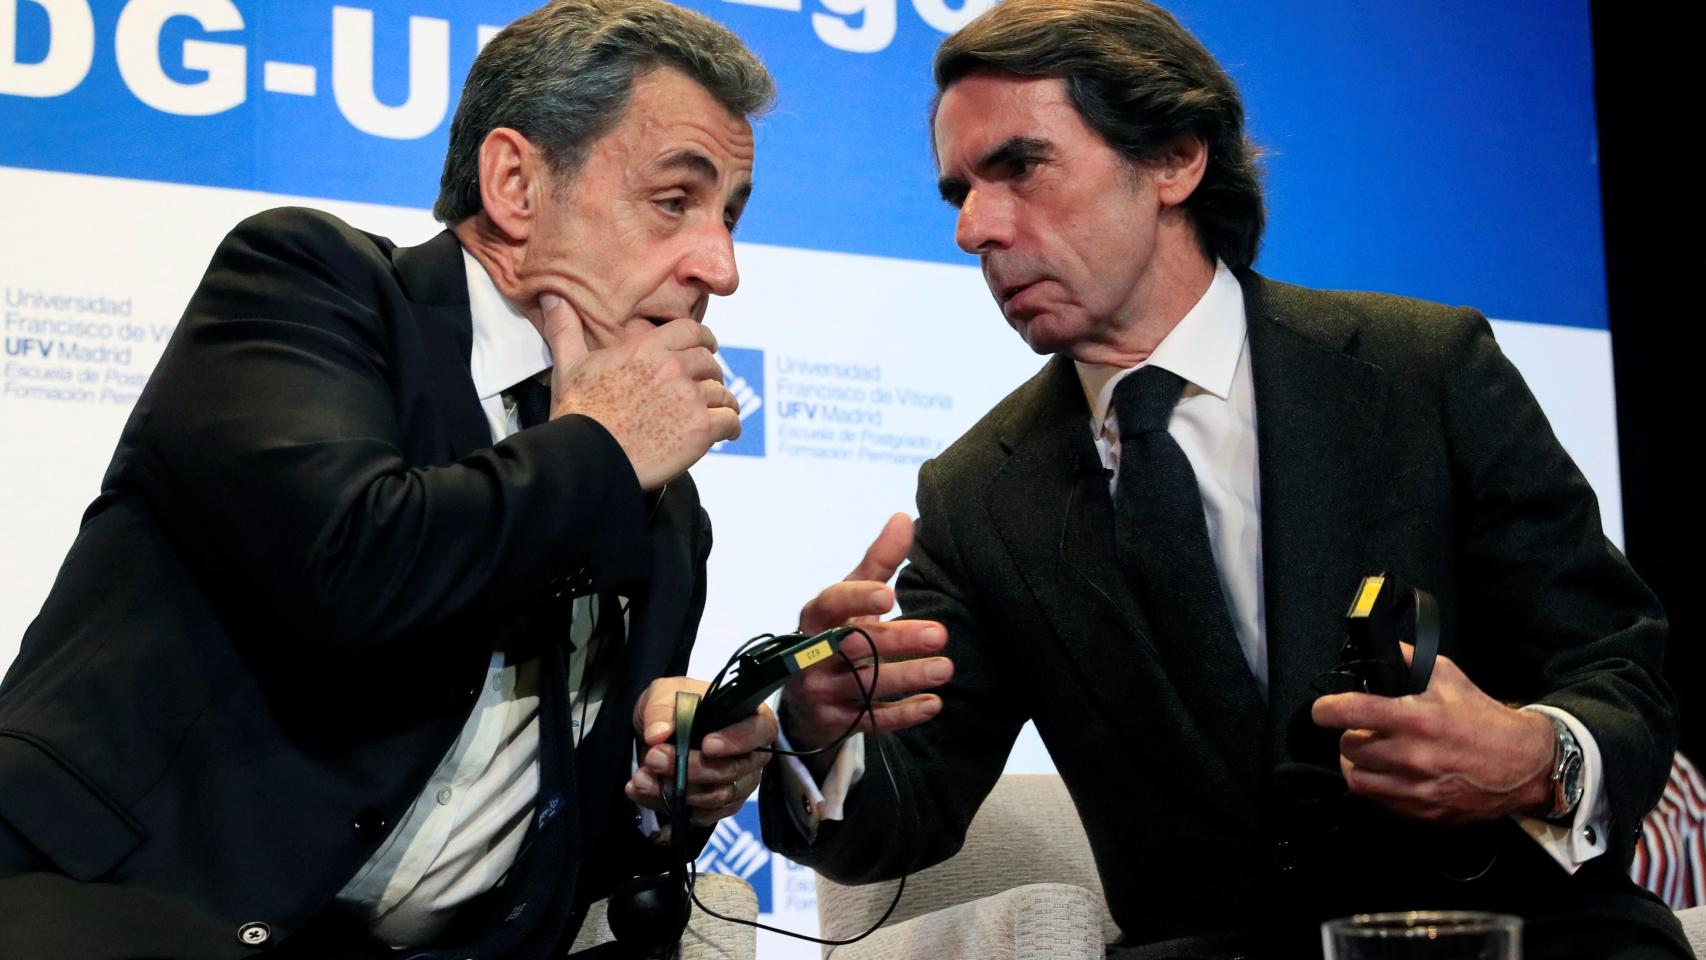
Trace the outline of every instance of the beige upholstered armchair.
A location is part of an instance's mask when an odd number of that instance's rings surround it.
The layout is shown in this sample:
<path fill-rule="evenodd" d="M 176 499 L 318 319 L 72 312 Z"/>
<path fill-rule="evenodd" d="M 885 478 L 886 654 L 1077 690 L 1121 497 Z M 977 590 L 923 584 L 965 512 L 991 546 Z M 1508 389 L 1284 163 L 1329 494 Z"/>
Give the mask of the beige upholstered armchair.
<path fill-rule="evenodd" d="M 695 904 L 681 943 L 680 960 L 756 960 L 756 930 L 749 926 L 731 923 L 707 916 Z M 734 877 L 707 873 L 697 876 L 696 895 L 707 906 L 721 914 L 750 921 L 757 917 L 757 897 L 752 888 L 744 881 Z M 607 918 L 605 901 L 599 901 L 590 908 L 572 949 L 578 951 L 612 940 Z"/>
<path fill-rule="evenodd" d="M 1119 932 L 1107 912 L 1089 845 L 1062 781 L 1055 775 L 1010 775 L 1002 777 L 971 825 L 962 851 L 947 862 L 909 877 L 904 896 L 887 925 L 857 943 L 827 950 L 825 955 L 841 960 L 971 957 L 1010 960 L 1102 960 L 1105 944 Z M 844 939 L 865 930 L 880 917 L 894 895 L 895 882 L 851 887 L 818 877 L 820 927 L 826 939 Z"/>
<path fill-rule="evenodd" d="M 908 878 L 906 893 L 887 924 L 863 941 L 824 951 L 835 960 L 936 960 L 947 957 L 973 957 L 1002 960 L 1100 960 L 1118 931 L 1108 914 L 1086 837 L 1062 781 L 1054 775 L 1010 775 L 1002 777 L 971 825 L 963 850 L 949 861 Z M 894 895 L 894 882 L 851 887 L 818 877 L 820 924 L 826 938 L 841 939 L 855 935 L 877 921 Z M 1706 907 L 1678 911 L 1696 954 L 1706 957 Z"/>

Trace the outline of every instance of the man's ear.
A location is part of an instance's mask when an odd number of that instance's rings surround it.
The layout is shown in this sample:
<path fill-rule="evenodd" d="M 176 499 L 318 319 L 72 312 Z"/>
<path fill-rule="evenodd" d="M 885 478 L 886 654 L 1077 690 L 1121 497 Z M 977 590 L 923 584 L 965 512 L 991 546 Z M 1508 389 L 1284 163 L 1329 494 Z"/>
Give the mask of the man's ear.
<path fill-rule="evenodd" d="M 1167 206 L 1176 207 L 1184 203 L 1199 185 L 1205 172 L 1208 150 L 1201 139 L 1193 135 L 1185 135 L 1178 138 L 1161 153 L 1147 164 L 1160 202 Z"/>
<path fill-rule="evenodd" d="M 526 241 L 538 216 L 542 188 L 546 186 L 549 175 L 545 157 L 525 136 L 510 128 L 500 127 L 491 131 L 482 142 L 479 153 L 480 192 L 484 211 L 487 217 L 502 234 L 513 241 Z"/>

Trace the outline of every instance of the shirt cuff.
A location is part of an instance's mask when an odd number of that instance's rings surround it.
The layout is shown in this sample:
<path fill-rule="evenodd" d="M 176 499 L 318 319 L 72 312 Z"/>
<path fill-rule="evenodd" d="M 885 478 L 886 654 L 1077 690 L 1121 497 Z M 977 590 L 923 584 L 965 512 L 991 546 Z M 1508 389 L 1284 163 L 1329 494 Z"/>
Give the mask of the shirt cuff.
<path fill-rule="evenodd" d="M 1583 754 L 1583 794 L 1571 823 L 1561 824 L 1531 816 L 1517 815 L 1512 819 L 1532 838 L 1568 873 L 1572 874 L 1586 862 L 1606 852 L 1608 845 L 1609 799 L 1603 787 L 1604 770 L 1600 751 L 1592 735 L 1584 725 L 1567 711 L 1547 705 L 1531 704 L 1521 709 L 1537 712 L 1564 723 L 1574 736 Z"/>
<path fill-rule="evenodd" d="M 800 757 L 783 755 L 782 785 L 787 795 L 786 807 L 797 829 L 810 842 L 815 842 L 818 825 L 822 820 L 843 820 L 843 805 L 848 794 L 862 777 L 864 770 L 863 732 L 852 734 L 841 746 L 829 772 L 822 785 L 817 783 Z M 794 750 L 785 734 L 779 730 L 777 745 L 784 750 Z"/>

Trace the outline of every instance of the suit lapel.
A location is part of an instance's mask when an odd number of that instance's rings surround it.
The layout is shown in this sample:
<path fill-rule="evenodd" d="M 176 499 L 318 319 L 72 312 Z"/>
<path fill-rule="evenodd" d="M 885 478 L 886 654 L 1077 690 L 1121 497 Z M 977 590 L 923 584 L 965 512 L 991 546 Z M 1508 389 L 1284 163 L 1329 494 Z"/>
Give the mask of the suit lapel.
<path fill-rule="evenodd" d="M 472 323 L 461 245 L 448 229 L 420 246 L 397 249 L 393 260 L 404 292 L 409 297 L 420 340 L 428 361 L 433 387 L 419 394 L 421 403 L 432 403 L 431 420 L 445 425 L 447 459 L 458 459 L 491 445 L 491 433 L 475 390 L 469 368 L 472 346 Z M 399 415 L 409 416 L 412 411 L 402 410 Z"/>
<path fill-rule="evenodd" d="M 1342 618 L 1359 577 L 1379 571 L 1354 569 L 1358 535 L 1373 489 L 1383 441 L 1387 388 L 1385 372 L 1351 355 L 1356 333 L 1354 322 L 1321 297 L 1247 273 L 1240 277 L 1245 294 L 1257 421 L 1266 637 L 1269 655 L 1269 718 L 1265 759 L 1272 763 L 1285 757 L 1286 730 L 1296 714 L 1314 700 L 1313 677 L 1333 667 L 1345 636 Z"/>
<path fill-rule="evenodd" d="M 1121 745 L 1147 756 L 1153 769 L 1174 771 L 1179 783 L 1200 791 L 1199 801 L 1218 806 L 1243 803 L 1235 777 L 1218 750 L 1179 751 L 1178 743 L 1211 743 L 1167 677 L 1148 634 L 1148 625 L 1119 568 L 1114 548 L 1112 503 L 1091 438 L 1088 411 L 1074 367 L 1068 357 L 1056 356 L 1028 386 L 1028 404 L 1012 417 L 1001 438 L 1009 457 L 986 492 L 985 506 L 1018 571 L 1083 680 L 1109 714 L 1119 719 Z"/>

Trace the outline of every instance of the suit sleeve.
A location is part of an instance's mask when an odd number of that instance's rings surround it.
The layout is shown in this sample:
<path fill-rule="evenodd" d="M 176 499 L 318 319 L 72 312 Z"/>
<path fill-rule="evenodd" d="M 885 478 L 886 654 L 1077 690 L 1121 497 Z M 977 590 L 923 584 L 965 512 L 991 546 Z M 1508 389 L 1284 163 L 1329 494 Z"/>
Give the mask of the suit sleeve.
<path fill-rule="evenodd" d="M 221 245 L 129 427 L 144 436 L 127 461 L 116 461 L 106 485 L 137 486 L 201 578 L 246 601 L 242 614 L 266 619 L 311 649 L 357 650 L 461 617 L 511 613 L 545 597 L 552 579 L 582 569 L 619 570 L 638 561 L 631 545 L 644 542 L 642 498 L 632 470 L 615 441 L 594 420 L 562 417 L 460 460 L 423 465 L 405 456 L 405 421 L 432 422 L 427 389 L 403 384 L 397 366 L 420 337 L 408 303 L 374 242 L 325 215 L 278 210 L 242 223 Z M 428 385 L 451 397 L 466 384 Z"/>
<path fill-rule="evenodd" d="M 939 461 L 921 469 L 914 549 L 896 587 L 904 617 L 940 621 L 950 635 L 944 652 L 955 664 L 955 676 L 939 690 L 944 708 L 933 721 L 890 735 L 865 737 L 865 772 L 846 797 L 843 821 L 822 820 L 815 842 L 808 842 L 782 805 L 789 793 L 781 786 L 778 763 L 766 770 L 763 813 L 767 845 L 841 883 L 860 883 L 893 878 L 942 862 L 959 850 L 974 814 L 999 778 L 1018 732 L 1029 717 L 1024 690 L 999 648 L 1004 638 L 979 621 L 973 589 L 951 522 L 955 510 L 982 509 L 961 504 L 943 483 Z"/>
<path fill-rule="evenodd" d="M 1474 314 L 1453 344 L 1444 371 L 1439 400 L 1460 507 L 1458 514 L 1465 650 L 1488 689 L 1565 710 L 1589 728 L 1600 749 L 1612 815 L 1610 852 L 1625 864 L 1633 850 L 1635 828 L 1662 791 L 1676 742 L 1674 701 L 1661 673 L 1667 626 L 1657 601 L 1602 532 L 1597 501 L 1588 483 L 1561 446 L 1522 378 L 1495 344 L 1487 321 Z"/>

